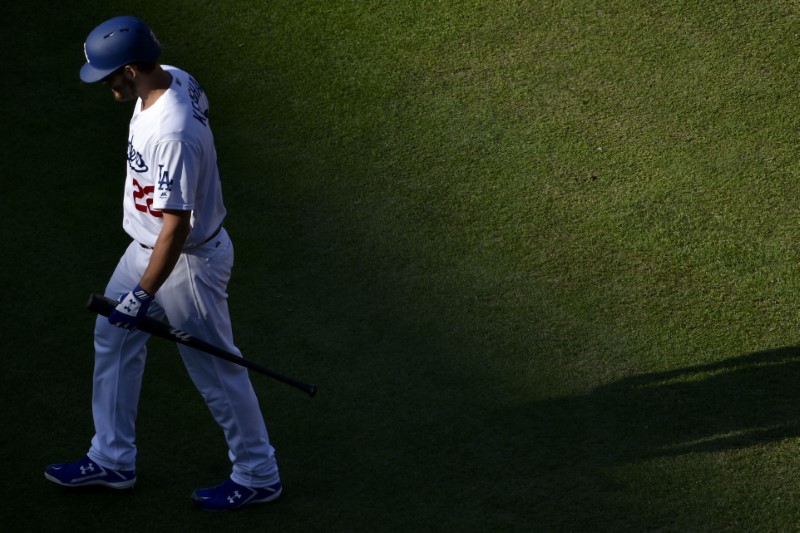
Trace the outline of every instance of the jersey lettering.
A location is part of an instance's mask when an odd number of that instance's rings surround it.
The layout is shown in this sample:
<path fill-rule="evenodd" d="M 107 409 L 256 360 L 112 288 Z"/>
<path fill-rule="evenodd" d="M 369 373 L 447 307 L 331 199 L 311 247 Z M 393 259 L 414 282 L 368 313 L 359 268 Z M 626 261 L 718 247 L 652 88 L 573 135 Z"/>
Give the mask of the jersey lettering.
<path fill-rule="evenodd" d="M 148 213 L 153 216 L 159 218 L 163 217 L 163 213 L 159 210 L 152 209 L 153 200 L 152 196 L 155 190 L 154 186 L 148 186 L 142 187 L 135 178 L 132 181 L 134 188 L 133 195 L 134 205 L 137 210 L 144 213 Z"/>
<path fill-rule="evenodd" d="M 133 148 L 133 137 L 130 138 L 128 145 L 128 156 L 127 156 L 129 167 L 134 171 L 138 173 L 148 172 L 148 167 L 144 161 L 143 156 Z"/>
<path fill-rule="evenodd" d="M 188 93 L 192 103 L 193 117 L 206 127 L 209 113 L 208 108 L 202 109 L 200 105 L 200 99 L 203 94 L 203 90 L 195 79 L 189 76 L 189 82 Z"/>

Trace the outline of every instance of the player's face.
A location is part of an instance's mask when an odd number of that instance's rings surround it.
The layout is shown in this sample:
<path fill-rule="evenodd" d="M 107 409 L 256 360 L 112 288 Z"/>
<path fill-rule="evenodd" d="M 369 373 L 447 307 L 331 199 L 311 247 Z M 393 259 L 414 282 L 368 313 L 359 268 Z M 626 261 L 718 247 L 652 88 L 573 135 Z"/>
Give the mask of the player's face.
<path fill-rule="evenodd" d="M 102 79 L 102 83 L 106 85 L 111 89 L 116 101 L 129 101 L 137 98 L 134 82 L 126 75 L 124 70 L 119 70 Z"/>

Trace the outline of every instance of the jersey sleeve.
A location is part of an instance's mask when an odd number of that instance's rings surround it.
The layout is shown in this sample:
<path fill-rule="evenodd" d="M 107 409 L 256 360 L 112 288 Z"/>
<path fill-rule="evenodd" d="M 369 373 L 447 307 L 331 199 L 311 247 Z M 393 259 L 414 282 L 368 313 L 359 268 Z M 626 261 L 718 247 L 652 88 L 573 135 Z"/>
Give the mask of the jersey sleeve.
<path fill-rule="evenodd" d="M 195 208 L 197 185 L 200 167 L 200 151 L 194 143 L 178 140 L 166 140 L 158 143 L 155 152 L 155 168 L 153 201 L 152 208 L 158 210 L 170 209 L 183 210 L 190 210 Z"/>

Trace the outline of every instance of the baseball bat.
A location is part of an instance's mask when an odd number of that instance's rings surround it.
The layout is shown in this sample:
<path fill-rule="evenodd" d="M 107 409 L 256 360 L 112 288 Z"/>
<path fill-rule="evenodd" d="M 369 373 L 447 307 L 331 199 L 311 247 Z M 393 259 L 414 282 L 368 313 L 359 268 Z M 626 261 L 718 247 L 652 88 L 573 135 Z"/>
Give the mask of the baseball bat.
<path fill-rule="evenodd" d="M 161 338 L 188 346 L 260 373 L 281 382 L 297 388 L 305 392 L 312 397 L 316 394 L 318 386 L 302 382 L 274 371 L 206 342 L 164 322 L 149 316 L 144 316 L 136 326 L 140 330 Z M 87 304 L 88 309 L 107 318 L 114 310 L 119 302 L 93 292 Z"/>

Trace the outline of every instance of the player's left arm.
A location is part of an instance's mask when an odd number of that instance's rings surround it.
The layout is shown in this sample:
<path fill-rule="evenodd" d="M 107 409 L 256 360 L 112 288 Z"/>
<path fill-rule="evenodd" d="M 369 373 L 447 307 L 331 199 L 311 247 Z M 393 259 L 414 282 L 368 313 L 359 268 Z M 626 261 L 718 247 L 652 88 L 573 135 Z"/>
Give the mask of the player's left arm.
<path fill-rule="evenodd" d="M 179 136 L 170 136 L 156 143 L 154 157 L 158 164 L 158 170 L 155 174 L 154 206 L 161 210 L 163 223 L 148 265 L 140 281 L 140 287 L 153 297 L 170 275 L 182 252 L 186 241 L 192 230 L 190 220 L 200 168 L 201 151 L 196 143 Z"/>
<path fill-rule="evenodd" d="M 191 225 L 190 220 L 191 210 L 178 210 L 166 209 L 162 211 L 163 217 L 163 225 L 156 242 L 148 265 L 139 284 L 142 289 L 153 297 L 172 272 L 183 250 L 186 240 L 191 232 Z"/>
<path fill-rule="evenodd" d="M 108 317 L 109 322 L 116 326 L 123 328 L 131 328 L 137 325 L 141 317 L 145 315 L 158 290 L 168 278 L 175 266 L 182 252 L 184 244 L 191 231 L 191 210 L 162 210 L 163 218 L 163 225 L 156 242 L 147 267 L 137 287 L 121 297 L 116 308 Z"/>

